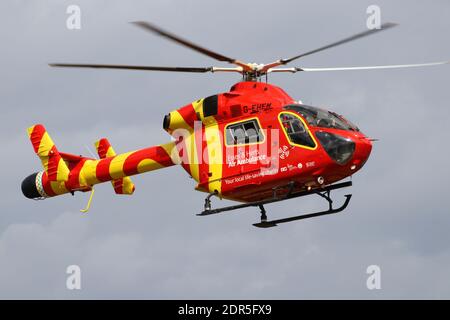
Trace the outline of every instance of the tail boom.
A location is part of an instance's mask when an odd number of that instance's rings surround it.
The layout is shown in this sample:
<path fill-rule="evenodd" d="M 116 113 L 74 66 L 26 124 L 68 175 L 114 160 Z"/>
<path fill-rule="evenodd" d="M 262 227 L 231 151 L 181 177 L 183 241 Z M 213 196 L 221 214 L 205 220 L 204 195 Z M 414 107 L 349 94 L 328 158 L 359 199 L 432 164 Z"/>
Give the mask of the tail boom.
<path fill-rule="evenodd" d="M 134 185 L 131 181 L 130 176 L 171 166 L 177 163 L 177 157 L 176 148 L 173 142 L 167 144 L 154 146 L 134 151 L 116 155 L 111 146 L 104 151 L 98 150 L 99 154 L 104 159 L 96 159 L 63 153 L 59 153 L 42 125 L 37 125 L 29 128 L 29 135 L 36 153 L 40 157 L 44 167 L 44 171 L 33 174 L 26 178 L 22 184 L 22 191 L 27 198 L 44 198 L 77 191 L 90 191 L 95 184 L 111 181 L 116 194 L 132 194 L 134 190 Z M 37 136 L 30 132 L 34 132 L 36 127 L 39 130 L 42 142 L 38 145 Z M 57 163 L 56 167 L 50 163 Z"/>

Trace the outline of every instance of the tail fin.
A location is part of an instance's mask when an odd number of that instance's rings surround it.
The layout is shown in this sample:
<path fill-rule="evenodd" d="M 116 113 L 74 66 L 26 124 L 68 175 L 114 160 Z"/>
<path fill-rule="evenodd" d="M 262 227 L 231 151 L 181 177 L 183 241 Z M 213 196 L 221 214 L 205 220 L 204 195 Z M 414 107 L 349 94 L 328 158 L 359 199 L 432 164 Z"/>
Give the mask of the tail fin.
<path fill-rule="evenodd" d="M 43 125 L 37 124 L 27 129 L 29 137 L 33 146 L 35 152 L 41 160 L 45 172 L 49 181 L 57 181 L 62 182 L 68 180 L 69 173 L 70 171 L 66 164 L 59 153 L 55 145 L 50 136 Z"/>
<path fill-rule="evenodd" d="M 119 179 L 115 179 L 111 181 L 113 187 L 116 194 L 133 194 L 135 187 L 130 177 L 124 177 Z M 117 156 L 114 150 L 109 142 L 106 138 L 103 138 L 98 141 L 95 144 L 96 149 L 98 154 L 101 159 Z"/>

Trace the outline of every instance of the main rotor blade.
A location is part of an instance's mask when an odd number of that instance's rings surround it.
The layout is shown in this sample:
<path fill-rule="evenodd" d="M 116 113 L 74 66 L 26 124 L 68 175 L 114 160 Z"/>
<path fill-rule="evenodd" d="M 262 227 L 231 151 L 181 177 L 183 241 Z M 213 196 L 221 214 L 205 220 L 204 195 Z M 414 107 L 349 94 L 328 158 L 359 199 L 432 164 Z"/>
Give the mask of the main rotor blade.
<path fill-rule="evenodd" d="M 334 71 L 360 70 L 384 69 L 410 68 L 417 67 L 437 66 L 438 65 L 450 64 L 450 61 L 442 61 L 440 62 L 436 62 L 416 64 L 391 65 L 369 66 L 344 67 L 319 68 L 293 68 L 297 71 L 311 72 Z M 278 70 L 277 69 L 273 69 L 272 72 Z"/>
<path fill-rule="evenodd" d="M 354 35 L 343 39 L 338 41 L 321 47 L 314 50 L 309 51 L 290 58 L 288 59 L 283 59 L 283 63 L 288 63 L 299 58 L 319 52 L 324 50 L 344 44 L 364 37 L 375 34 L 375 33 L 386 30 L 393 27 L 397 26 L 399 24 L 389 22 L 387 23 L 382 24 L 380 29 L 371 29 Z"/>
<path fill-rule="evenodd" d="M 388 22 L 381 25 L 379 29 L 373 29 L 365 31 L 332 43 L 310 51 L 303 53 L 287 59 L 281 59 L 277 61 L 264 65 L 261 71 L 266 71 L 277 66 L 287 64 L 297 59 L 322 51 L 356 40 L 376 33 L 380 31 L 383 31 L 393 27 L 397 26 L 397 24 Z"/>
<path fill-rule="evenodd" d="M 115 69 L 135 70 L 148 71 L 157 71 L 180 72 L 186 72 L 201 73 L 212 72 L 214 67 L 175 67 L 153 66 L 140 66 L 120 65 L 98 64 L 80 64 L 58 63 L 52 63 L 48 66 L 55 67 L 59 67 L 82 68 L 92 68 Z"/>
<path fill-rule="evenodd" d="M 219 61 L 223 61 L 238 65 L 244 68 L 244 70 L 251 70 L 251 67 L 247 64 L 233 58 L 228 57 L 205 48 L 191 42 L 176 35 L 162 29 L 154 25 L 144 21 L 136 21 L 131 23 L 136 25 L 144 29 L 144 30 L 152 32 L 175 42 L 191 49 L 198 52 L 213 58 Z"/>

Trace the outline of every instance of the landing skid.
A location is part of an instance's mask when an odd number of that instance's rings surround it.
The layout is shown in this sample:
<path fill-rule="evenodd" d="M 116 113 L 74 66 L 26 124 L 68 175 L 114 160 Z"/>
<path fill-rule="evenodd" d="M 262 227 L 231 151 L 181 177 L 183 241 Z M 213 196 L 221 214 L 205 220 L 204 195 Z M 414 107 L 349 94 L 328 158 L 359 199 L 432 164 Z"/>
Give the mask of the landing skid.
<path fill-rule="evenodd" d="M 331 185 L 318 189 L 293 193 L 292 194 L 293 184 L 288 185 L 289 190 L 287 194 L 283 196 L 276 196 L 276 189 L 272 198 L 265 200 L 224 207 L 215 209 L 211 209 L 211 202 L 210 198 L 215 194 L 209 194 L 205 201 L 204 211 L 196 215 L 201 216 L 210 215 L 250 207 L 259 207 L 261 214 L 261 221 L 252 225 L 262 228 L 267 228 L 276 226 L 281 223 L 285 223 L 293 221 L 299 220 L 337 213 L 343 211 L 348 205 L 352 195 L 350 194 L 345 195 L 345 202 L 338 208 L 333 208 L 333 201 L 330 196 L 330 191 L 351 186 L 352 182 L 350 181 Z M 329 210 L 318 212 L 268 221 L 264 205 L 313 194 L 319 195 L 327 201 L 329 205 Z"/>
<path fill-rule="evenodd" d="M 332 208 L 328 210 L 324 211 L 307 214 L 280 219 L 275 220 L 265 221 L 261 218 L 261 222 L 253 224 L 253 226 L 259 227 L 262 228 L 267 228 L 276 226 L 281 223 L 284 223 L 299 220 L 316 217 L 326 215 L 337 213 L 342 211 L 347 207 L 352 195 L 348 194 L 344 196 L 346 198 L 344 203 L 341 207 L 334 209 Z"/>

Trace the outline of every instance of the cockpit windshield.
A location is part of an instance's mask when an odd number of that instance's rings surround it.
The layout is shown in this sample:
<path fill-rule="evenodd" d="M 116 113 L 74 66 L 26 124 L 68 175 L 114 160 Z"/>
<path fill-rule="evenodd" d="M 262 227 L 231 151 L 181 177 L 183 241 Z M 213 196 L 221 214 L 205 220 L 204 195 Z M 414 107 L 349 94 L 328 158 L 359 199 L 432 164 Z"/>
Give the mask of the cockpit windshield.
<path fill-rule="evenodd" d="M 342 130 L 346 130 L 359 131 L 357 127 L 347 120 L 341 116 L 333 112 L 322 109 L 316 107 L 300 104 L 294 104 L 283 107 L 287 110 L 292 110 L 300 114 L 311 126 L 338 129 Z"/>

